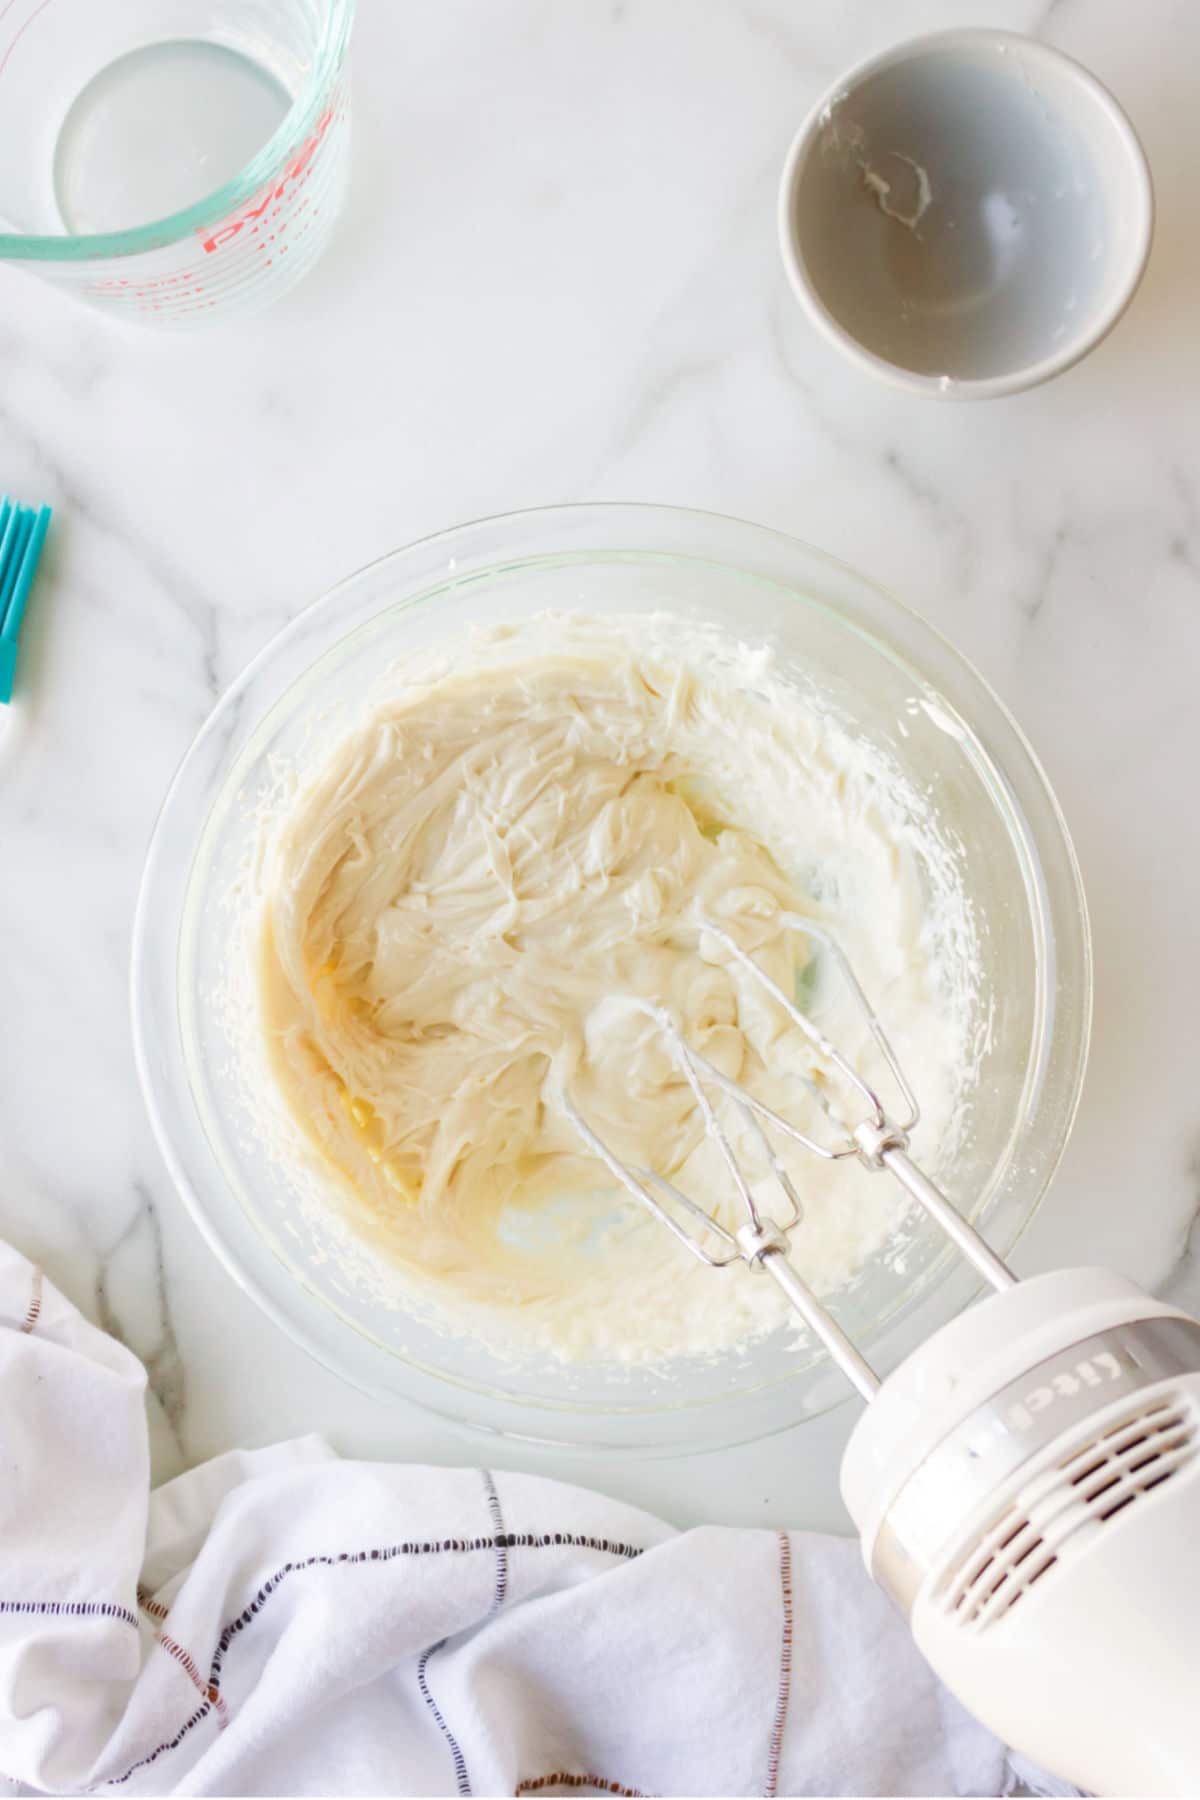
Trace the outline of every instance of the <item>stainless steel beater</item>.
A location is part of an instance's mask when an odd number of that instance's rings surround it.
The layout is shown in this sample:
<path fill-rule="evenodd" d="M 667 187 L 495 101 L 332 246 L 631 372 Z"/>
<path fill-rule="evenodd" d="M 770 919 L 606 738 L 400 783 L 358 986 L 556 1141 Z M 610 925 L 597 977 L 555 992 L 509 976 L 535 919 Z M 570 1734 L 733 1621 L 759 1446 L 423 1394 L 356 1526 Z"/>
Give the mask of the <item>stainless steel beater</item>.
<path fill-rule="evenodd" d="M 889 1114 L 879 1094 L 820 1028 L 722 927 L 706 918 L 700 924 L 780 1007 L 864 1105 L 862 1121 L 852 1127 L 840 1117 L 829 1096 L 812 1080 L 805 1084 L 836 1132 L 831 1142 L 821 1142 L 746 1091 L 688 1043 L 668 1010 L 649 1002 L 630 1001 L 655 1021 L 692 1091 L 707 1134 L 715 1141 L 745 1214 L 745 1223 L 732 1232 L 666 1178 L 649 1171 L 637 1173 L 592 1129 L 567 1094 L 562 1108 L 584 1141 L 618 1181 L 699 1260 L 717 1269 L 739 1260 L 767 1271 L 864 1398 L 872 1399 L 881 1380 L 840 1326 L 796 1271 L 788 1257 L 787 1234 L 802 1221 L 803 1207 L 792 1181 L 773 1150 L 762 1122 L 817 1156 L 830 1161 L 854 1158 L 873 1171 L 886 1170 L 942 1229 L 977 1272 L 999 1292 L 1015 1285 L 1015 1277 L 909 1155 L 910 1135 L 920 1119 L 918 1103 L 879 1020 L 837 940 L 815 921 L 788 913 L 780 923 L 823 946 L 860 1010 L 898 1090 L 900 1115 Z M 755 1133 L 789 1208 L 783 1220 L 764 1218 L 706 1088 L 710 1085 L 734 1101 Z M 694 1225 L 690 1230 L 654 1196 L 652 1186 L 663 1192 Z"/>
<path fill-rule="evenodd" d="M 862 1010 L 900 1099 L 895 1113 L 817 1025 L 720 926 L 705 920 L 705 929 L 781 1007 L 843 1089 L 863 1103 L 859 1123 L 846 1123 L 821 1080 L 809 1086 L 831 1126 L 829 1140 L 814 1138 L 749 1094 L 688 1043 L 665 1008 L 635 1000 L 662 1030 L 737 1193 L 745 1222 L 731 1230 L 662 1176 L 633 1170 L 592 1129 L 568 1095 L 562 1103 L 578 1134 L 618 1181 L 701 1261 L 717 1268 L 739 1260 L 768 1272 L 867 1402 L 842 1457 L 841 1486 L 871 1573 L 905 1612 L 915 1641 L 951 1691 L 1009 1745 L 1087 1791 L 1104 1794 L 1200 1793 L 1200 1736 L 1195 1729 L 1195 1672 L 1200 1666 L 1200 1323 L 1110 1272 L 1088 1267 L 1052 1272 L 1019 1283 L 908 1154 L 918 1106 L 878 1019 L 837 943 L 823 927 L 791 915 L 786 923 L 823 945 Z M 851 1158 L 894 1177 L 996 1291 L 929 1337 L 882 1381 L 787 1259 L 788 1233 L 802 1221 L 802 1202 L 767 1133 L 777 1132 L 824 1159 Z M 755 1134 L 788 1204 L 781 1223 L 763 1215 L 711 1097 L 715 1091 L 732 1101 Z"/>

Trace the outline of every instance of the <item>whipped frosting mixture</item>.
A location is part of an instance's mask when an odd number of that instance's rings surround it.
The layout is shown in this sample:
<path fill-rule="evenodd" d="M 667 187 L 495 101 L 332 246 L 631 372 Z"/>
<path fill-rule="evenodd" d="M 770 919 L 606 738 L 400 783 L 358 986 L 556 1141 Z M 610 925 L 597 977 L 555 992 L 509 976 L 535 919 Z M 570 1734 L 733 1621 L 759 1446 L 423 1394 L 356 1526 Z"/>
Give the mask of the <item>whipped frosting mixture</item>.
<path fill-rule="evenodd" d="M 260 1008 L 274 1082 L 354 1230 L 455 1328 L 562 1355 L 642 1360 L 734 1345 L 790 1319 L 775 1286 L 742 1270 L 706 1271 L 614 1186 L 562 1110 L 563 1092 L 621 1158 L 666 1175 L 729 1221 L 736 1201 L 660 1029 L 630 998 L 662 1003 L 695 1048 L 796 1122 L 817 1123 L 803 1078 L 814 1071 L 812 1048 L 703 924 L 715 920 L 787 991 L 815 997 L 827 1027 L 870 1066 L 867 1030 L 803 936 L 782 915 L 804 913 L 834 925 L 923 1096 L 926 1145 L 945 1141 L 965 1072 L 969 975 L 962 907 L 913 800 L 879 756 L 771 671 L 770 662 L 683 620 L 632 618 L 540 620 L 507 635 L 503 656 L 482 656 L 377 703 L 333 748 L 270 831 L 260 957 Z M 894 1229 L 903 1205 L 890 1182 L 792 1150 L 784 1155 L 804 1198 L 805 1219 L 793 1238 L 797 1266 L 824 1292 L 843 1285 Z M 780 1211 L 756 1142 L 731 1119 L 765 1206 Z"/>

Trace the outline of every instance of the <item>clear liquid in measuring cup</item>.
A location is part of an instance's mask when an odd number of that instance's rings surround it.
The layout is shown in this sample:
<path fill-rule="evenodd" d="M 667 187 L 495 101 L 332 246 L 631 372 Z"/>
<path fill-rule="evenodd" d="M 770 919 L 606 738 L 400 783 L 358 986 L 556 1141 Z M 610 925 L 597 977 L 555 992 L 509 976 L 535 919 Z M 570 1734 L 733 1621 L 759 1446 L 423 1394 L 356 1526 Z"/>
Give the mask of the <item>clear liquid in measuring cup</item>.
<path fill-rule="evenodd" d="M 116 59 L 86 84 L 67 112 L 55 150 L 54 185 L 58 208 L 68 233 L 80 235 L 136 228 L 187 208 L 230 181 L 261 150 L 288 112 L 292 101 L 285 88 L 261 65 L 229 48 L 200 40 L 180 39 L 147 45 Z"/>

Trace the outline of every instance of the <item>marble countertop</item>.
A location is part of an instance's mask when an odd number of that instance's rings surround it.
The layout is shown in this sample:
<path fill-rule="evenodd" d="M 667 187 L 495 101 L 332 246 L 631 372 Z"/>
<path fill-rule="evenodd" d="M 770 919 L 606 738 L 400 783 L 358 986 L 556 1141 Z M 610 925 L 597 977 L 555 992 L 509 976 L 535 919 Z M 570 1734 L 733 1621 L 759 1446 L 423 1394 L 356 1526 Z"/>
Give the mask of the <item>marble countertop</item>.
<path fill-rule="evenodd" d="M 58 512 L 22 645 L 23 700 L 0 735 L 0 1231 L 148 1363 L 159 1475 L 228 1448 L 316 1430 L 347 1454 L 532 1467 L 602 1487 L 677 1520 L 840 1525 L 835 1459 L 853 1409 L 755 1446 L 678 1462 L 593 1461 L 474 1442 L 411 1407 L 378 1404 L 344 1387 L 277 1332 L 215 1262 L 172 1188 L 153 1141 L 134 1077 L 127 998 L 131 922 L 145 846 L 169 776 L 220 691 L 293 612 L 339 577 L 409 539 L 477 515 L 568 499 L 643 499 L 738 513 L 809 539 L 886 583 L 953 638 L 1011 704 L 1045 761 L 1075 835 L 1091 900 L 1097 959 L 1096 1041 L 1080 1121 L 1058 1182 L 1014 1260 L 1025 1273 L 1074 1259 L 1106 1262 L 1200 1310 L 1200 1103 L 1195 1086 L 1199 889 L 1200 645 L 1200 253 L 1195 229 L 1200 11 L 1185 0 L 1010 0 L 804 6 L 793 0 L 591 0 L 571 6 L 451 0 L 434 8 L 363 4 L 356 42 L 354 185 L 331 251 L 308 280 L 262 318 L 189 337 L 114 326 L 17 272 L 0 270 L 0 486 Z M 1143 136 L 1156 178 L 1160 228 L 1147 280 L 1128 318 L 1093 358 L 1046 389 L 1005 401 L 943 406 L 874 385 L 812 334 L 786 291 L 774 243 L 774 190 L 784 149 L 809 103 L 846 65 L 895 38 L 952 23 L 1003 23 L 1071 51 L 1114 87 Z"/>

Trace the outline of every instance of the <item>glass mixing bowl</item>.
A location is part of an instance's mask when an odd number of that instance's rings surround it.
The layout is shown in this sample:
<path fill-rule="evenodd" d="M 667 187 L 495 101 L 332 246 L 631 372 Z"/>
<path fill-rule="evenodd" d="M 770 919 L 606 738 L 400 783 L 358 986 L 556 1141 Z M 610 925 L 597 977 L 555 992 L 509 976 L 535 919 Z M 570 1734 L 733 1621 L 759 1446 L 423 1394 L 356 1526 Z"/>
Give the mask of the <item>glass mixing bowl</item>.
<path fill-rule="evenodd" d="M 1079 873 L 1064 823 L 1044 776 L 1011 718 L 972 668 L 925 623 L 852 570 L 792 539 L 743 522 L 695 512 L 644 506 L 588 505 L 532 511 L 470 524 L 394 552 L 347 579 L 304 612 L 243 672 L 201 730 L 169 790 L 148 855 L 136 921 L 132 978 L 136 1052 L 147 1103 L 169 1169 L 203 1233 L 234 1276 L 276 1322 L 324 1364 L 377 1397 L 406 1396 L 462 1423 L 542 1442 L 660 1452 L 695 1450 L 755 1438 L 826 1410 L 845 1395 L 844 1382 L 821 1352 L 780 1334 L 718 1358 L 677 1358 L 669 1369 L 502 1359 L 477 1342 L 447 1336 L 349 1273 L 335 1216 L 317 1226 L 293 1175 L 267 1153 L 253 1128 L 229 1035 L 228 973 L 235 894 L 258 832 L 252 799 L 303 746 L 315 721 L 358 699 L 386 664 L 460 639 L 469 628 L 553 610 L 601 613 L 666 610 L 716 624 L 745 642 L 771 644 L 778 662 L 875 743 L 936 806 L 975 913 L 983 971 L 979 1025 L 983 1051 L 965 1130 L 943 1177 L 952 1196 L 1005 1255 L 1033 1213 L 1059 1161 L 1077 1105 L 1086 1055 L 1091 999 L 1089 939 Z M 883 1371 L 971 1299 L 976 1284 L 931 1226 L 915 1223 L 902 1259 L 875 1257 L 834 1304 L 836 1316 Z M 757 1278 L 736 1267 L 712 1274 L 713 1281 Z"/>

